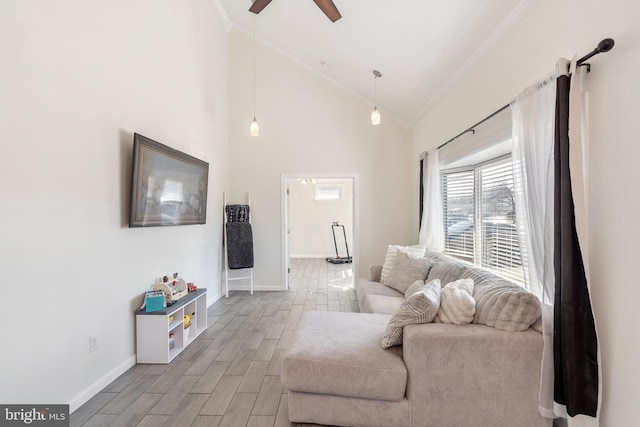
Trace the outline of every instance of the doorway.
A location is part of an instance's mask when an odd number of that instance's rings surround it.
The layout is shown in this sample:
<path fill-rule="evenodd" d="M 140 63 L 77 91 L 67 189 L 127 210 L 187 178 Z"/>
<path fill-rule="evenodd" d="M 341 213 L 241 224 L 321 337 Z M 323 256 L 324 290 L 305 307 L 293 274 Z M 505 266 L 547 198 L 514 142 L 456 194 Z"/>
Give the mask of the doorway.
<path fill-rule="evenodd" d="M 347 282 L 352 280 L 356 268 L 358 249 L 358 225 L 357 216 L 359 201 L 357 174 L 292 174 L 282 176 L 281 183 L 282 205 L 282 226 L 283 258 L 282 275 L 285 289 L 290 290 L 294 269 L 301 265 L 310 265 L 300 260 L 311 260 L 317 265 L 331 267 L 316 269 L 320 275 L 324 271 L 338 271 L 337 277 L 325 279 L 313 277 L 313 281 L 321 286 L 335 283 L 342 287 Z M 351 260 L 349 263 L 337 264 L 329 263 L 326 258 L 345 258 L 349 256 Z"/>

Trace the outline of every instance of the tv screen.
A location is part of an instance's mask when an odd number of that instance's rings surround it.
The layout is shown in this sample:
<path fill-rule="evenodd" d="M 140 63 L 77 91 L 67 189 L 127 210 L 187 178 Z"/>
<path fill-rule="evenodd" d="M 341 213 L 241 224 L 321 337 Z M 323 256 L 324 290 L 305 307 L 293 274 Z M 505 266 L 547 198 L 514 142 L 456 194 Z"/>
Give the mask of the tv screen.
<path fill-rule="evenodd" d="M 135 132 L 134 137 L 129 227 L 161 226 L 195 224 L 206 224 L 206 213 L 209 164 L 201 160 L 150 139 Z"/>

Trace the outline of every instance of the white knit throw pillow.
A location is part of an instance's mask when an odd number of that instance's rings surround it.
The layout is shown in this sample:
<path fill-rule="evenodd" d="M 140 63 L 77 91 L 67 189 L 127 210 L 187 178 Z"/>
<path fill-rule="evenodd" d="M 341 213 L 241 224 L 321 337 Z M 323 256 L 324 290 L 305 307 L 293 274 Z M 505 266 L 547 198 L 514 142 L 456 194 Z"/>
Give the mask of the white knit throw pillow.
<path fill-rule="evenodd" d="M 435 322 L 440 323 L 463 324 L 472 323 L 475 312 L 475 301 L 473 294 L 474 283 L 472 279 L 467 278 L 454 281 L 447 284 L 442 288 L 440 307 L 436 317 Z"/>

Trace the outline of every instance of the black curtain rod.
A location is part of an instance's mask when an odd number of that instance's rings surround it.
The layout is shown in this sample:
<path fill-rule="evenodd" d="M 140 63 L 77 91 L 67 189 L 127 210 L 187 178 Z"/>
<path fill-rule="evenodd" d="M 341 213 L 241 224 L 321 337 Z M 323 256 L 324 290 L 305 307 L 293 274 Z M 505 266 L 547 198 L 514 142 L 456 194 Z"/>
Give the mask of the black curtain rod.
<path fill-rule="evenodd" d="M 608 38 L 601 41 L 594 50 L 577 60 L 576 65 L 579 66 L 587 66 L 587 71 L 590 72 L 590 64 L 584 62 L 597 54 L 610 51 L 613 47 L 615 43 L 613 39 Z M 438 150 L 462 136 L 470 132 L 475 134 L 475 128 L 486 121 L 492 118 L 510 106 L 510 102 L 499 109 L 454 137 L 437 147 Z"/>
<path fill-rule="evenodd" d="M 593 51 L 587 54 L 581 58 L 577 60 L 577 66 L 587 65 L 589 64 L 584 64 L 585 61 L 598 54 L 610 51 L 614 46 L 615 43 L 613 39 L 607 38 L 601 41 Z"/>
<path fill-rule="evenodd" d="M 442 148 L 451 142 L 452 142 L 465 134 L 471 132 L 475 135 L 475 128 L 486 121 L 492 118 L 503 111 L 511 105 L 507 104 L 502 107 L 477 123 L 473 125 L 464 131 L 437 147 L 438 150 Z"/>

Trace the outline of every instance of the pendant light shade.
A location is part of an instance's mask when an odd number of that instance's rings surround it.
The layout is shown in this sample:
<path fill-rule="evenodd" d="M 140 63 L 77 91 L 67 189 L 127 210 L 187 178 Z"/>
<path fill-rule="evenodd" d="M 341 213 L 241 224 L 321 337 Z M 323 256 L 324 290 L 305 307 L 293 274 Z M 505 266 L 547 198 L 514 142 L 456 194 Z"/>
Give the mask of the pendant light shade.
<path fill-rule="evenodd" d="M 259 136 L 259 125 L 257 121 L 254 116 L 253 122 L 252 120 L 250 127 L 250 132 L 251 136 Z"/>
<path fill-rule="evenodd" d="M 379 125 L 380 123 L 381 118 L 379 110 L 374 105 L 374 108 L 371 113 L 371 121 L 372 125 Z"/>

